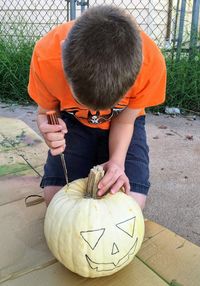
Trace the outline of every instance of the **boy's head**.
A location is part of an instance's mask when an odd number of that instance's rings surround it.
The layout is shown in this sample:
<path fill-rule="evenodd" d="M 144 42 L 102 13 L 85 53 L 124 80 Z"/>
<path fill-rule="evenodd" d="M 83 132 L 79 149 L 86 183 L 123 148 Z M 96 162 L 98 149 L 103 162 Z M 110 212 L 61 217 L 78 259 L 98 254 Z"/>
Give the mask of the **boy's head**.
<path fill-rule="evenodd" d="M 94 110 L 107 109 L 113 106 L 118 102 L 133 84 L 140 70 L 142 59 L 142 50 L 140 34 L 137 25 L 131 17 L 124 10 L 111 6 L 101 6 L 99 7 L 91 8 L 84 12 L 76 21 L 63 45 L 62 56 L 64 71 L 72 88 L 75 98 L 81 103 Z"/>

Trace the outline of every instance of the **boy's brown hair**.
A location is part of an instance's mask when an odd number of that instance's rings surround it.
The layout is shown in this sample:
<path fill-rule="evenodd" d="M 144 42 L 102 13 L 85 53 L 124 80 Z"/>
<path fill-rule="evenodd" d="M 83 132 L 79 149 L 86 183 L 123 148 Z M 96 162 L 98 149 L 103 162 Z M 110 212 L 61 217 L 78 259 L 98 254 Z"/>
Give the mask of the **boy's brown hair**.
<path fill-rule="evenodd" d="M 111 6 L 100 6 L 98 7 L 90 8 L 81 15 L 76 21 L 63 45 L 62 56 L 64 71 L 71 86 L 75 97 L 83 104 L 92 109 L 99 110 L 108 109 L 118 102 L 133 84 L 139 72 L 142 61 L 142 47 L 139 29 L 137 25 L 131 17 L 124 10 Z"/>

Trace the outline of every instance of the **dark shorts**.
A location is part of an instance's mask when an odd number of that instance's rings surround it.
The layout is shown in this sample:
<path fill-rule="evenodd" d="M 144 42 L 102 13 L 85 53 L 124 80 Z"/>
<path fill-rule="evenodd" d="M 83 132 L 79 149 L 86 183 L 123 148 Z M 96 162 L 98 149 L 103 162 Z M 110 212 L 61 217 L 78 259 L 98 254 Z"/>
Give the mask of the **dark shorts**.
<path fill-rule="evenodd" d="M 67 126 L 68 132 L 66 135 L 66 148 L 64 153 L 68 172 L 69 182 L 81 178 L 87 177 L 91 168 L 96 165 L 104 163 L 109 159 L 108 145 L 109 131 L 96 128 L 91 128 L 82 124 L 71 115 L 63 111 L 61 115 Z M 125 164 L 125 172 L 129 179 L 132 191 L 147 195 L 150 186 L 149 179 L 149 158 L 148 154 L 149 150 L 146 139 L 145 122 L 145 116 L 141 116 L 136 119 L 134 127 L 134 132 L 127 154 Z M 66 183 L 61 163 L 60 156 L 52 156 L 50 152 L 48 152 L 47 162 L 44 167 L 44 175 L 41 182 L 41 187 L 43 188 L 47 186 L 64 186 Z"/>

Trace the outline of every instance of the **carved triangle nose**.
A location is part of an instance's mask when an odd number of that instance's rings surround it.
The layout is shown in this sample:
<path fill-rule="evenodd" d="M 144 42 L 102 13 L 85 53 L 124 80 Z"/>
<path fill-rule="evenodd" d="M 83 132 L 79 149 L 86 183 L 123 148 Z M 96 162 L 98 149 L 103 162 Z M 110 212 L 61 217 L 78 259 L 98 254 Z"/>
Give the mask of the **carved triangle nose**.
<path fill-rule="evenodd" d="M 119 252 L 119 250 L 116 244 L 117 243 L 113 243 L 112 250 L 111 254 L 113 255 Z"/>

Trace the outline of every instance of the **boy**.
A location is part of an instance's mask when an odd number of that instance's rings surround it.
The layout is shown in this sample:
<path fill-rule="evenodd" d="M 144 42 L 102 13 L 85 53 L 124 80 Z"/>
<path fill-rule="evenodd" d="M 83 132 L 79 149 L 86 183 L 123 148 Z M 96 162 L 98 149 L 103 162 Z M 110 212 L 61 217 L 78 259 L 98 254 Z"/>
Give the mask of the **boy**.
<path fill-rule="evenodd" d="M 148 147 L 146 141 L 144 108 L 162 103 L 165 97 L 166 73 L 165 63 L 161 52 L 152 40 L 142 31 L 138 27 L 133 18 L 124 11 L 118 8 L 110 6 L 102 6 L 88 9 L 76 20 L 58 26 L 36 43 L 32 58 L 28 90 L 30 95 L 38 105 L 37 123 L 40 131 L 50 149 L 44 169 L 44 175 L 40 186 L 44 188 L 44 195 L 47 205 L 58 190 L 66 184 L 59 154 L 64 152 L 66 163 L 68 170 L 69 181 L 87 176 L 92 167 L 99 164 L 103 164 L 105 175 L 99 184 L 98 195 L 102 195 L 109 190 L 114 195 L 123 185 L 127 194 L 135 198 L 143 210 L 149 187 L 149 170 Z M 48 125 L 46 114 L 47 110 L 56 110 L 59 115 L 59 125 Z"/>

